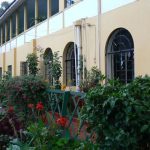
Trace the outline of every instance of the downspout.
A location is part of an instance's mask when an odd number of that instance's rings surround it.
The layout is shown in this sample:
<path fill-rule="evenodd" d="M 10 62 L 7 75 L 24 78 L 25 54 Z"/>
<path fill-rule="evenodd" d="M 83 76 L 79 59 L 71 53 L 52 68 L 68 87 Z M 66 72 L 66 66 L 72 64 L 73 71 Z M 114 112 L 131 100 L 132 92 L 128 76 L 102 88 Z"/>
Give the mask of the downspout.
<path fill-rule="evenodd" d="M 81 81 L 80 71 L 81 65 L 80 67 L 81 59 L 80 61 L 81 57 L 82 44 L 81 35 L 82 37 L 81 32 L 81 30 L 82 20 L 78 20 L 80 21 L 76 21 L 74 25 L 75 25 L 75 29 L 76 37 L 75 38 L 77 39 L 75 39 L 77 47 L 77 55 L 76 52 L 76 47 L 75 50 L 75 55 L 77 60 L 76 61 L 76 67 L 77 65 L 76 70 L 76 91 L 79 92 L 80 90 L 80 79 Z"/>
<path fill-rule="evenodd" d="M 98 26 L 98 50 L 99 54 L 98 52 L 99 56 L 99 70 L 101 70 L 101 4 L 102 4 L 101 0 L 98 0 L 98 13 L 97 20 L 98 24 L 97 22 Z"/>

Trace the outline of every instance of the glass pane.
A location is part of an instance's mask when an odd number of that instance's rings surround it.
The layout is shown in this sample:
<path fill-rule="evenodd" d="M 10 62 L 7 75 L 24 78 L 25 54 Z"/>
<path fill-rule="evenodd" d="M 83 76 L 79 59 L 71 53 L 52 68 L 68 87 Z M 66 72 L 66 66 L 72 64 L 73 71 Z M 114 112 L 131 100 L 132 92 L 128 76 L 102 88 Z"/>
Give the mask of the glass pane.
<path fill-rule="evenodd" d="M 5 43 L 5 24 L 3 24 L 2 27 L 2 33 L 3 41 L 1 42 Z"/>
<path fill-rule="evenodd" d="M 24 5 L 23 5 L 19 8 L 18 15 L 18 32 L 19 34 L 23 32 L 24 30 Z"/>
<path fill-rule="evenodd" d="M 2 78 L 2 67 L 0 67 L 0 78 Z"/>
<path fill-rule="evenodd" d="M 10 39 L 10 19 L 8 19 L 7 24 L 7 41 L 11 40 Z"/>
<path fill-rule="evenodd" d="M 46 19 L 47 17 L 47 0 L 38 0 L 38 22 L 40 22 Z"/>
<path fill-rule="evenodd" d="M 28 0 L 26 1 L 27 7 L 27 28 L 29 28 L 33 26 L 34 24 L 35 26 L 35 0 Z"/>
<path fill-rule="evenodd" d="M 1 25 L 0 28 L 0 45 L 2 45 L 1 40 L 2 39 L 1 34 Z"/>
<path fill-rule="evenodd" d="M 12 38 L 16 36 L 16 14 L 15 12 L 12 16 Z"/>
<path fill-rule="evenodd" d="M 59 0 L 51 0 L 51 15 L 54 15 L 59 12 Z"/>

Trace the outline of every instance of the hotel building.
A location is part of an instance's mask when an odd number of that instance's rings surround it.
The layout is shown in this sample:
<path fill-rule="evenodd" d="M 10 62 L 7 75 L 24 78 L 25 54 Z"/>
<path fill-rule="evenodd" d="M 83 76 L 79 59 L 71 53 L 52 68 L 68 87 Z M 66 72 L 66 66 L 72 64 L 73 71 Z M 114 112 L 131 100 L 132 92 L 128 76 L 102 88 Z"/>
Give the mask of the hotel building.
<path fill-rule="evenodd" d="M 96 66 L 109 78 L 118 78 L 125 83 L 132 81 L 137 76 L 146 74 L 150 75 L 150 46 L 149 42 L 150 38 L 150 1 L 148 0 L 15 0 L 9 7 L 0 17 L 0 77 L 6 71 L 11 72 L 12 76 L 18 76 L 27 74 L 28 70 L 26 60 L 27 55 L 34 52 L 38 54 L 39 60 L 40 73 L 47 79 L 47 67 L 44 63 L 44 58 L 40 56 L 40 51 L 48 56 L 51 62 L 51 57 L 54 52 L 59 51 L 59 53 L 62 57 L 61 59 L 63 71 L 62 79 L 61 79 L 64 84 L 68 85 L 70 80 L 74 81 L 73 85 L 78 85 L 80 81 L 81 57 L 82 55 L 82 67 L 84 73 L 84 68 L 90 69 L 92 66 Z"/>

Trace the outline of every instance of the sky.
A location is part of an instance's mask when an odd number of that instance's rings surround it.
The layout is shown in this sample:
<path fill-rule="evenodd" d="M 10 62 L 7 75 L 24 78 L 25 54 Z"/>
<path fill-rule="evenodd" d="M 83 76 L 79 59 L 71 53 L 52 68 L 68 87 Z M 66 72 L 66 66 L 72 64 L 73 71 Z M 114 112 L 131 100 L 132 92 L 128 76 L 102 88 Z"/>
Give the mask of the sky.
<path fill-rule="evenodd" d="M 14 0 L 0 0 L 0 6 L 3 1 L 6 1 L 10 3 Z"/>

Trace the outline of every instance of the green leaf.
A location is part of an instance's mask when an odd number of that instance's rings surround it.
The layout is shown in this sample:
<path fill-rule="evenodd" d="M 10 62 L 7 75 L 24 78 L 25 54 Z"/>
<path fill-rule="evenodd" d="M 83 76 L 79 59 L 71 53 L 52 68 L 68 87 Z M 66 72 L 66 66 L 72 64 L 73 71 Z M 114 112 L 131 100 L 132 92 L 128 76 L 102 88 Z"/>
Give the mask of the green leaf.
<path fill-rule="evenodd" d="M 142 125 L 141 131 L 142 133 L 146 131 L 149 127 L 149 125 L 144 125 L 143 127 Z"/>

